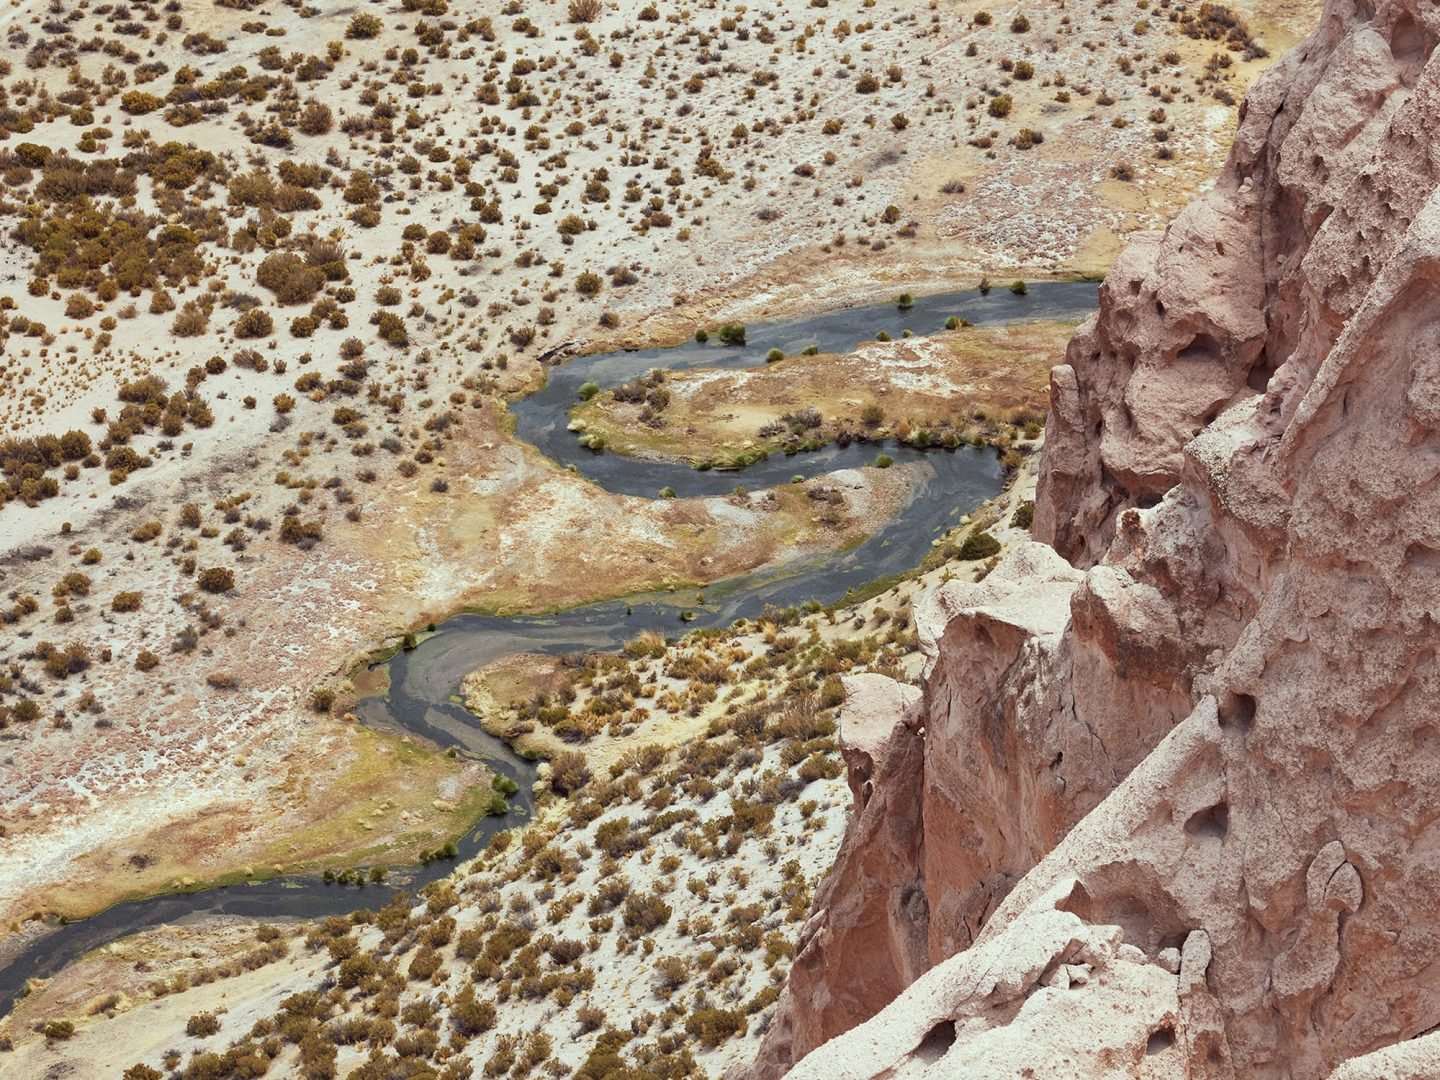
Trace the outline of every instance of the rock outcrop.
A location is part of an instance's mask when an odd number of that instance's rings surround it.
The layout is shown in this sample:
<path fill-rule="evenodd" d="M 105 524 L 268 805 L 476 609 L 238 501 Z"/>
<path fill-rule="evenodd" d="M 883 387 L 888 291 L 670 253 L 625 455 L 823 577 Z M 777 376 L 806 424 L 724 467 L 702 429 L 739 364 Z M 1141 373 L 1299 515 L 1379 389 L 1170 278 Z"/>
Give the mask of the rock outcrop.
<path fill-rule="evenodd" d="M 1440 909 L 1440 289 L 1440 62 L 1440 10 L 1418 0 L 1343 2 L 1330 3 L 1317 31 L 1257 83 L 1218 186 L 1160 236 L 1132 244 L 1105 280 L 1098 316 L 1080 329 L 1052 379 L 1052 406 L 1035 517 L 1037 542 L 1012 550 L 982 583 L 946 585 L 916 617 L 928 663 L 919 699 L 867 681 L 842 719 L 858 807 L 833 877 L 820 894 L 786 993 L 751 1077 L 1070 1076 L 1361 1078 L 1440 1075 Z"/>

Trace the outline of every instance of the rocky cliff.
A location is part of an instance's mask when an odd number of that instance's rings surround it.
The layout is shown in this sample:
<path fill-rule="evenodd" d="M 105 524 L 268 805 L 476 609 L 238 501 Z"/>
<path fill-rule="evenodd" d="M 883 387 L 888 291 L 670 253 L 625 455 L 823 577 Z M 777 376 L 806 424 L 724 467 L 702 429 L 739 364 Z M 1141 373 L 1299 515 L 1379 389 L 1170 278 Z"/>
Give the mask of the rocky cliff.
<path fill-rule="evenodd" d="M 1318 29 L 1255 86 L 1223 177 L 1161 236 L 1133 243 L 1101 286 L 1101 305 L 1054 372 L 1033 543 L 1012 551 L 981 584 L 948 584 L 917 617 L 928 667 L 919 695 L 870 676 L 853 684 L 842 727 L 857 809 L 836 867 L 822 893 L 752 1077 L 1069 1076 L 1366 1078 L 1440 1075 L 1440 895 L 1440 150 L 1430 136 L 1440 130 L 1440 10 L 1421 0 L 1341 1 L 1329 4 Z"/>

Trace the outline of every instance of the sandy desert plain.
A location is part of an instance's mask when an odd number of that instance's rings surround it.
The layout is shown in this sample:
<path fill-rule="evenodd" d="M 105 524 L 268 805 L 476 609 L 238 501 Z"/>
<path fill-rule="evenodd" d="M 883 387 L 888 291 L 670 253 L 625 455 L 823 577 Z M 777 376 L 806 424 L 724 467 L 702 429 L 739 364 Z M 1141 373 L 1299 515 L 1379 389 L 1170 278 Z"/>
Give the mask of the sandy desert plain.
<path fill-rule="evenodd" d="M 463 610 L 516 616 L 656 591 L 699 596 L 712 583 L 854 548 L 910 504 L 921 468 L 866 466 L 755 490 L 673 498 L 616 494 L 519 438 L 511 406 L 587 356 L 709 338 L 718 358 L 723 328 L 1016 282 L 1096 278 L 1130 233 L 1159 227 L 1219 170 L 1248 84 L 1314 20 L 1315 4 L 1095 0 L 988 5 L 980 0 L 778 0 L 774 3 L 415 0 L 394 4 L 25 0 L 0 18 L 0 965 L 34 953 L 61 924 L 143 896 L 291 874 L 394 872 L 455 841 L 507 792 L 481 757 L 356 721 L 357 701 L 386 688 L 365 663 Z M 729 629 L 641 634 L 619 654 L 512 657 L 483 666 L 455 687 L 488 728 L 540 761 L 529 816 L 425 893 L 319 922 L 226 919 L 156 929 L 97 950 L 30 989 L 0 1025 L 0 1076 L 129 1076 L 714 1075 L 752 1053 L 849 810 L 834 728 L 842 672 L 918 673 L 910 606 L 943 577 L 981 574 L 1003 545 L 1023 536 L 1047 381 L 1074 320 L 963 326 L 723 372 L 692 371 L 575 400 L 575 452 L 716 463 L 806 443 L 979 444 L 1004 463 L 1005 492 L 981 506 L 964 506 L 915 572 L 835 604 L 772 610 Z"/>

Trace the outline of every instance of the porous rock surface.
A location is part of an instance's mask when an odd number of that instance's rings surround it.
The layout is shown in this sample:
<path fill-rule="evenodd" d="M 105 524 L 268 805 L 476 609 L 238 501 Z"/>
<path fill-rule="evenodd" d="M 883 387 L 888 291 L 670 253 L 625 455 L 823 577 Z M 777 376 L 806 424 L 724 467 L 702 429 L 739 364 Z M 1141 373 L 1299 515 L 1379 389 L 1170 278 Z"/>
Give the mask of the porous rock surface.
<path fill-rule="evenodd" d="M 916 616 L 928 665 L 918 698 L 869 675 L 848 701 L 841 732 L 858 807 L 833 874 L 818 899 L 783 1000 L 749 1077 L 852 1077 L 1440 1077 L 1440 863 L 1440 139 L 1440 10 L 1426 0 L 1336 0 L 1313 35 L 1274 67 L 1251 92 L 1229 162 L 1215 189 L 1161 235 L 1134 243 L 1105 279 L 1098 316 L 1079 330 L 1054 378 L 1033 542 L 1012 550 L 982 583 L 949 583 Z"/>

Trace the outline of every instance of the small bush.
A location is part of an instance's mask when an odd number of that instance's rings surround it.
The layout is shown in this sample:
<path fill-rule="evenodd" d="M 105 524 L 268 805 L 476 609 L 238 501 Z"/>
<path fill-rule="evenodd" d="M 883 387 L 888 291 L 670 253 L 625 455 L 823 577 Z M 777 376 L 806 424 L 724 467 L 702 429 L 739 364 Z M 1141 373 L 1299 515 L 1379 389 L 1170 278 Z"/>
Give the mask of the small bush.
<path fill-rule="evenodd" d="M 381 20 L 375 14 L 355 14 L 350 21 L 345 32 L 345 38 L 350 39 L 372 39 L 378 36 L 382 28 Z"/>
<path fill-rule="evenodd" d="M 717 332 L 718 338 L 723 345 L 744 345 L 746 340 L 746 326 L 742 323 L 731 323 L 720 326 Z"/>
<path fill-rule="evenodd" d="M 741 1011 L 712 1008 L 695 1010 L 685 1020 L 685 1030 L 691 1037 L 697 1039 L 705 1048 L 714 1048 L 733 1036 L 742 1036 L 747 1032 L 748 1026 L 747 1020 Z"/>
<path fill-rule="evenodd" d="M 208 318 L 202 311 L 192 308 L 187 308 L 178 314 L 172 323 L 171 330 L 176 337 L 194 337 L 204 333 L 208 327 Z M 152 311 L 156 306 L 152 301 Z"/>
<path fill-rule="evenodd" d="M 234 325 L 234 333 L 237 338 L 244 339 L 252 339 L 270 336 L 274 330 L 273 321 L 269 313 L 259 308 L 252 308 L 241 316 Z"/>
<path fill-rule="evenodd" d="M 220 1028 L 219 1020 L 214 1014 L 207 1012 L 200 1012 L 189 1017 L 186 1023 L 186 1034 L 193 1037 L 206 1037 L 216 1034 Z"/>
<path fill-rule="evenodd" d="M 234 574 L 231 569 L 224 567 L 212 567 L 201 571 L 197 579 L 198 586 L 204 591 L 212 593 L 223 593 L 232 590 L 235 584 Z"/>
<path fill-rule="evenodd" d="M 988 558 L 1000 552 L 1001 545 L 989 532 L 982 530 L 971 533 L 961 547 L 957 557 L 964 561 L 973 561 Z"/>
<path fill-rule="evenodd" d="M 584 787 L 591 779 L 591 773 L 584 755 L 573 751 L 566 751 L 558 754 L 551 760 L 549 784 L 552 790 L 561 795 L 572 794 Z"/>

